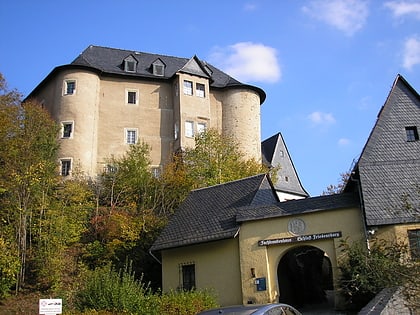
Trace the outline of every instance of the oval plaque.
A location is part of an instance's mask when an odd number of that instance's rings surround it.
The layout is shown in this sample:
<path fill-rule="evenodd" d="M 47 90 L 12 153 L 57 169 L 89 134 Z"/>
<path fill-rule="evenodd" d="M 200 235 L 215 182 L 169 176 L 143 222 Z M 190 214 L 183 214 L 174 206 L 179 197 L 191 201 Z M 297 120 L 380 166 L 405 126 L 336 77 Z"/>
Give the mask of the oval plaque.
<path fill-rule="evenodd" d="M 293 218 L 295 219 L 291 219 L 288 223 L 288 231 L 293 234 L 296 235 L 300 235 L 304 233 L 306 229 L 306 225 L 304 221 L 301 219 Z"/>

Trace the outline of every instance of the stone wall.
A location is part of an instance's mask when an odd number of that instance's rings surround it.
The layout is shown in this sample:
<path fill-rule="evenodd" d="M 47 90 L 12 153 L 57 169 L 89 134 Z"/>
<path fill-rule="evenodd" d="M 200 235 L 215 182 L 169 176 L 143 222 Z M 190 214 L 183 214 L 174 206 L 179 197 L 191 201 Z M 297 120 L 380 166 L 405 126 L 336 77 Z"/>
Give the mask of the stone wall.
<path fill-rule="evenodd" d="M 413 315 L 420 314 L 420 310 L 410 310 L 405 304 L 404 298 L 401 292 L 401 288 L 387 288 L 383 290 L 369 303 L 357 314 L 360 315 L 393 315 L 397 314 L 402 315 Z"/>

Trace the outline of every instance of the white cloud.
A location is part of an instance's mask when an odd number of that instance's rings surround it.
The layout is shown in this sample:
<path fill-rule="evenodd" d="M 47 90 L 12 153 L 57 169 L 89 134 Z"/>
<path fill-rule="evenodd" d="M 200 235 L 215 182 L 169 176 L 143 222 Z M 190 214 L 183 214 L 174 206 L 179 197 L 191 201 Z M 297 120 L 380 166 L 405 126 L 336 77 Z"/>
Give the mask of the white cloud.
<path fill-rule="evenodd" d="M 415 65 L 420 64 L 420 40 L 415 37 L 411 37 L 406 40 L 404 44 L 403 59 L 403 67 L 407 69 L 407 70 L 411 70 Z"/>
<path fill-rule="evenodd" d="M 420 19 L 420 2 L 404 1 L 389 1 L 384 4 L 384 6 L 390 9 L 395 17 L 398 18 L 409 15 L 414 16 L 416 19 Z"/>
<path fill-rule="evenodd" d="M 312 113 L 308 115 L 308 119 L 314 124 L 319 125 L 329 125 L 335 123 L 336 120 L 335 120 L 334 116 L 330 113 L 325 113 L 317 111 L 316 112 L 312 112 Z"/>
<path fill-rule="evenodd" d="M 253 11 L 257 9 L 257 5 L 253 3 L 246 3 L 243 8 L 246 11 Z"/>
<path fill-rule="evenodd" d="M 338 140 L 338 144 L 341 148 L 342 147 L 346 146 L 350 144 L 350 140 L 346 138 L 341 138 Z"/>
<path fill-rule="evenodd" d="M 351 36 L 363 27 L 369 14 L 368 6 L 366 1 L 358 0 L 314 0 L 309 3 L 309 5 L 302 8 L 303 11 L 314 18 L 322 21 L 344 32 L 346 35 Z"/>
<path fill-rule="evenodd" d="M 218 47 L 214 49 L 210 57 L 210 61 L 237 80 L 245 82 L 264 82 L 273 83 L 278 81 L 281 77 L 281 71 L 277 57 L 277 52 L 274 48 L 257 43 L 247 42 L 242 42 L 223 48 Z"/>

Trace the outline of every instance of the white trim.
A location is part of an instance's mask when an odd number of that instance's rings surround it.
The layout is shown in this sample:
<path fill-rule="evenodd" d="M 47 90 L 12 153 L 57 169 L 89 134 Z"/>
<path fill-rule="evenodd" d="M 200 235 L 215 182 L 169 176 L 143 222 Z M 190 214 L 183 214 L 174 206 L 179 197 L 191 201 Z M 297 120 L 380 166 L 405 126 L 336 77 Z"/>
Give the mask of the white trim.
<path fill-rule="evenodd" d="M 63 82 L 63 88 L 62 95 L 65 96 L 75 95 L 77 90 L 77 80 L 75 79 L 64 79 Z M 68 84 L 70 83 L 74 83 L 74 87 L 72 91 L 72 93 L 67 93 L 68 91 Z"/>
<path fill-rule="evenodd" d="M 125 104 L 128 105 L 138 105 L 139 103 L 139 90 L 137 89 L 130 88 L 126 88 L 125 91 Z M 135 93 L 135 103 L 129 103 L 129 96 L 128 98 L 129 93 Z"/>
<path fill-rule="evenodd" d="M 124 143 L 130 145 L 139 143 L 138 142 L 138 128 L 124 128 Z M 129 143 L 128 140 L 128 132 L 135 132 L 135 138 L 134 143 Z"/>
<path fill-rule="evenodd" d="M 74 121 L 61 121 L 61 139 L 72 139 L 73 137 L 74 132 L 75 128 L 75 124 Z M 64 125 L 70 125 L 71 123 L 71 130 L 70 135 L 69 137 L 65 137 L 64 134 Z"/>
<path fill-rule="evenodd" d="M 184 125 L 185 127 L 185 137 L 192 138 L 194 137 L 194 121 L 187 120 Z"/>
<path fill-rule="evenodd" d="M 70 176 L 72 175 L 73 163 L 73 158 L 69 157 L 59 158 L 60 163 L 60 167 L 59 172 L 60 176 L 65 177 Z M 69 173 L 65 175 L 63 175 L 63 163 L 64 161 L 68 161 L 70 162 L 70 166 L 67 172 Z"/>

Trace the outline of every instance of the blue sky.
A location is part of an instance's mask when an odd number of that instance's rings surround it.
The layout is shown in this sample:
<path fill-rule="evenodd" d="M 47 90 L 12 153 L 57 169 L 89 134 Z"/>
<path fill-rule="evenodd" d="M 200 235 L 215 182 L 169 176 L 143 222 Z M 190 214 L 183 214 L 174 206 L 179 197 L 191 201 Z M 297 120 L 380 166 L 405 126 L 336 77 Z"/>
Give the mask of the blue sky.
<path fill-rule="evenodd" d="M 242 82 L 258 86 L 266 92 L 267 98 L 261 108 L 262 141 L 281 131 L 303 185 L 312 196 L 319 195 L 330 184 L 337 184 L 341 173 L 348 171 L 352 163 L 360 154 L 397 74 L 401 74 L 416 90 L 420 92 L 420 1 L 338 0 L 214 0 L 210 1 L 164 0 L 143 1 L 139 0 L 74 0 L 70 1 L 50 0 L 2 0 L 0 6 L 0 27 L 2 31 L 0 55 L 0 71 L 5 76 L 10 88 L 15 88 L 26 96 L 54 67 L 69 63 L 91 44 L 188 58 L 195 55 L 223 70 Z"/>

